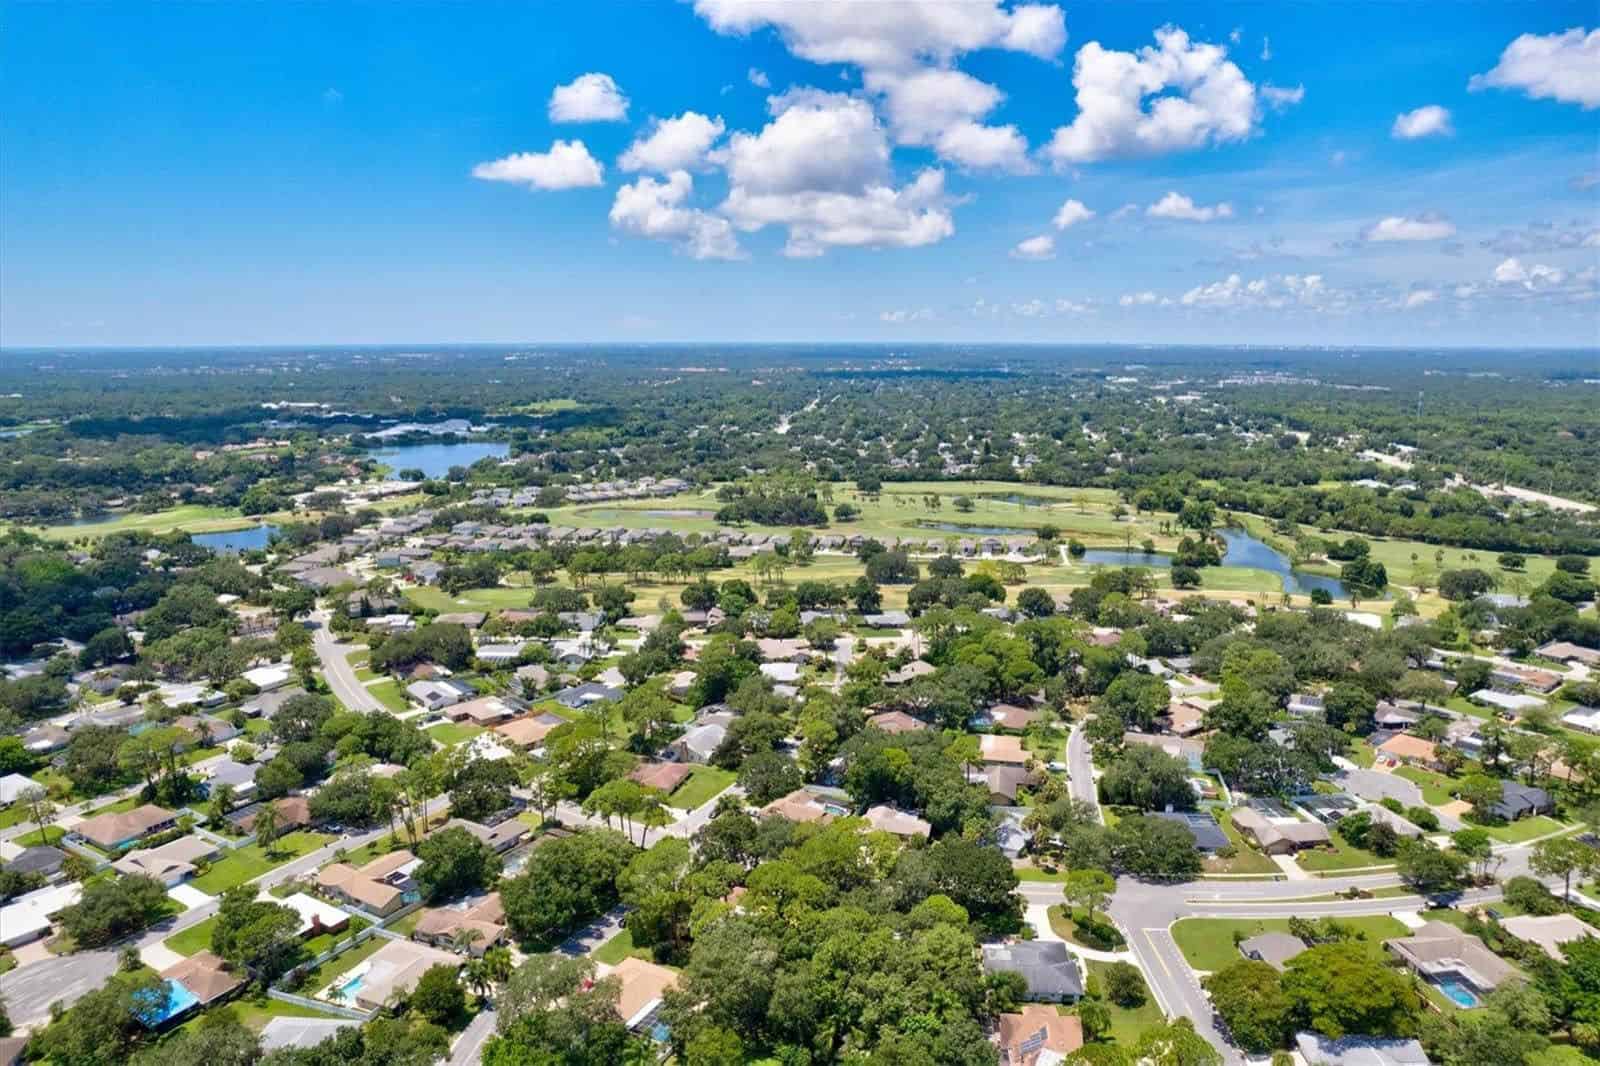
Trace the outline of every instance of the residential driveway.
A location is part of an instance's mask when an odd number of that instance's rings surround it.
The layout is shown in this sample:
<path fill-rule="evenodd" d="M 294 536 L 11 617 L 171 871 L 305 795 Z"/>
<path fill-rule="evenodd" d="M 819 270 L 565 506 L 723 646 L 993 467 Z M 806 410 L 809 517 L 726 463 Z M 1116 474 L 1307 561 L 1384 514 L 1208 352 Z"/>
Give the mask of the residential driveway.
<path fill-rule="evenodd" d="M 70 1003 L 99 987 L 117 971 L 117 952 L 101 950 L 50 958 L 0 975 L 0 991 L 13 1022 L 20 1025 L 48 1022 L 50 1004 L 57 1001 Z"/>
<path fill-rule="evenodd" d="M 169 897 L 177 901 L 187 910 L 213 902 L 213 897 L 189 884 L 179 884 L 169 889 L 167 893 Z"/>
<path fill-rule="evenodd" d="M 182 961 L 185 957 L 159 943 L 144 945 L 140 950 L 140 959 L 157 972 L 165 970 Z"/>
<path fill-rule="evenodd" d="M 1380 802 L 1385 798 L 1392 798 L 1407 806 L 1429 806 L 1424 799 L 1421 788 L 1413 782 L 1397 775 L 1373 770 L 1357 769 L 1345 771 L 1335 778 L 1336 782 L 1354 795 L 1372 802 Z M 1442 828 L 1452 831 L 1462 828 L 1462 821 L 1438 808 L 1431 808 L 1438 814 Z"/>
<path fill-rule="evenodd" d="M 565 955 L 574 957 L 589 954 L 620 932 L 627 912 L 624 907 L 617 907 L 583 929 L 575 933 L 557 949 Z"/>

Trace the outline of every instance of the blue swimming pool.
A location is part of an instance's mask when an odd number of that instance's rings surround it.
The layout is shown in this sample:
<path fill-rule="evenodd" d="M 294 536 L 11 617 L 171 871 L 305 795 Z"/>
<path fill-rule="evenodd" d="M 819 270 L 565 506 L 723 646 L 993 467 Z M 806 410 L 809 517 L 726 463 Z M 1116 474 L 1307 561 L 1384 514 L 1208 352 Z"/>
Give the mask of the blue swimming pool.
<path fill-rule="evenodd" d="M 1435 984 L 1445 996 L 1458 1006 L 1464 1008 L 1476 1007 L 1479 1003 L 1478 995 L 1461 979 L 1454 977 L 1436 979 Z"/>
<path fill-rule="evenodd" d="M 166 982 L 168 993 L 163 1004 L 151 1003 L 148 1009 L 140 1013 L 139 1020 L 145 1027 L 154 1029 L 187 1012 L 199 1003 L 198 997 L 177 979 L 168 978 Z"/>
<path fill-rule="evenodd" d="M 332 999 L 348 1004 L 354 1003 L 356 994 L 362 986 L 365 973 L 364 971 L 347 980 L 336 988 L 333 994 Z"/>

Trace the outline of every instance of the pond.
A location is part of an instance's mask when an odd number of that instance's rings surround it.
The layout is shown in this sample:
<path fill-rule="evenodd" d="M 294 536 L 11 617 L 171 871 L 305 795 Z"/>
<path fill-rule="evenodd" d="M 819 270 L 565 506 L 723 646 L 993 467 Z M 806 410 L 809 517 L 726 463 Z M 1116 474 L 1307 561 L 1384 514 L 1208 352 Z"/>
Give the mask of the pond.
<path fill-rule="evenodd" d="M 1036 529 L 1025 527 L 966 525 L 957 523 L 922 520 L 917 523 L 921 528 L 951 533 L 967 537 L 1010 536 L 1035 536 Z"/>
<path fill-rule="evenodd" d="M 386 480 L 403 480 L 399 473 L 404 470 L 420 469 L 427 479 L 444 478 L 452 466 L 467 467 L 484 458 L 504 458 L 510 454 L 508 442 L 479 442 L 439 443 L 405 445 L 373 451 L 370 456 L 390 467 Z"/>
<path fill-rule="evenodd" d="M 220 532 L 191 534 L 190 538 L 193 543 L 222 554 L 234 554 L 245 551 L 266 548 L 272 535 L 277 532 L 279 527 L 269 524 L 263 524 L 250 528 Z"/>
<path fill-rule="evenodd" d="M 1308 596 L 1314 589 L 1323 589 L 1336 599 L 1347 597 L 1350 593 L 1343 582 L 1338 579 L 1294 569 L 1288 557 L 1242 529 L 1221 529 L 1220 534 L 1226 545 L 1224 566 L 1254 568 L 1281 575 L 1283 592 Z"/>
<path fill-rule="evenodd" d="M 1145 553 L 1139 550 L 1103 549 L 1090 549 L 1080 558 L 1073 561 L 1087 564 L 1126 567 L 1170 568 L 1172 564 L 1171 556 L 1160 553 Z"/>

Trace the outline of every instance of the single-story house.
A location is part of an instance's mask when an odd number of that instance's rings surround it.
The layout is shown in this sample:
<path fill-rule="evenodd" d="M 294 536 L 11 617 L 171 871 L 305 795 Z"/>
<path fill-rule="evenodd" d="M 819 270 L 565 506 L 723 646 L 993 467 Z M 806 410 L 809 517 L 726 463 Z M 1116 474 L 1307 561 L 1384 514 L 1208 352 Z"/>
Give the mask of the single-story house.
<path fill-rule="evenodd" d="M 277 829 L 280 833 L 309 826 L 313 821 L 309 807 L 309 799 L 304 796 L 287 796 L 274 801 L 272 805 L 277 815 Z M 228 820 L 245 832 L 253 832 L 257 818 L 265 807 L 265 803 L 254 803 L 231 812 Z"/>
<path fill-rule="evenodd" d="M 1509 821 L 1535 815 L 1551 813 L 1554 809 L 1553 799 L 1546 790 L 1510 780 L 1501 782 L 1502 794 L 1500 800 L 1491 807 L 1492 814 Z"/>
<path fill-rule="evenodd" d="M 1204 709 L 1188 701 L 1170 702 L 1163 724 L 1165 731 L 1179 737 L 1187 737 L 1201 731 L 1203 727 Z"/>
<path fill-rule="evenodd" d="M 560 690 L 551 697 L 569 709 L 580 710 L 596 702 L 609 702 L 619 700 L 623 694 L 623 690 L 593 682 L 585 682 Z"/>
<path fill-rule="evenodd" d="M 893 710 L 874 714 L 866 720 L 866 725 L 890 734 L 898 734 L 927 729 L 927 724 L 903 711 Z"/>
<path fill-rule="evenodd" d="M 475 650 L 475 657 L 483 662 L 502 665 L 513 663 L 520 659 L 526 646 L 526 642 L 515 642 L 480 644 Z"/>
<path fill-rule="evenodd" d="M 457 935 L 464 933 L 468 943 L 468 952 L 477 957 L 498 944 L 505 938 L 504 912 L 499 893 L 495 892 L 468 905 L 453 907 L 426 908 L 421 913 L 412 934 L 413 939 L 438 947 L 456 951 Z"/>
<path fill-rule="evenodd" d="M 1419 765 L 1430 767 L 1437 765 L 1438 758 L 1437 747 L 1434 743 L 1407 733 L 1398 733 L 1383 742 L 1377 749 L 1379 753 L 1390 757 L 1402 763 Z"/>
<path fill-rule="evenodd" d="M 999 1016 L 997 1036 L 1002 1066 L 1039 1066 L 1043 1063 L 1059 1063 L 1064 1057 L 1084 1046 L 1084 1036 L 1080 1019 L 1075 1016 L 1061 1014 L 1052 1007 L 1040 1004 L 1029 1004 L 1018 1013 L 1004 1013 Z"/>
<path fill-rule="evenodd" d="M 605 977 L 615 977 L 621 986 L 618 997 L 617 1012 L 630 1031 L 637 1031 L 652 1025 L 663 1001 L 664 993 L 677 984 L 678 972 L 630 955 L 614 967 Z"/>
<path fill-rule="evenodd" d="M 183 715 L 174 719 L 172 724 L 193 735 L 200 744 L 207 747 L 228 742 L 240 736 L 243 731 L 230 722 L 211 715 Z"/>
<path fill-rule="evenodd" d="M 482 611 L 443 612 L 434 618 L 434 624 L 449 624 L 460 625 L 468 629 L 476 629 L 481 627 L 487 619 L 487 613 Z"/>
<path fill-rule="evenodd" d="M 49 933 L 52 920 L 68 907 L 78 903 L 82 894 L 82 884 L 69 881 L 61 884 L 44 887 L 17 897 L 0 908 L 0 945 L 15 947 L 43 937 Z"/>
<path fill-rule="evenodd" d="M 933 665 L 919 659 L 913 660 L 897 670 L 889 673 L 882 679 L 884 683 L 890 685 L 898 685 L 907 684 L 919 678 L 934 674 L 937 670 Z"/>
<path fill-rule="evenodd" d="M 1155 812 L 1153 816 L 1182 826 L 1189 831 L 1197 850 L 1209 854 L 1222 850 L 1230 846 L 1231 842 L 1220 826 L 1209 814 L 1202 812 Z"/>
<path fill-rule="evenodd" d="M 116 852 L 130 847 L 146 836 L 176 827 L 178 817 L 175 812 L 150 804 L 145 804 L 126 812 L 111 812 L 85 819 L 72 829 L 72 833 L 105 851 Z"/>
<path fill-rule="evenodd" d="M 881 804 L 869 808 L 865 813 L 865 819 L 873 829 L 888 832 L 899 837 L 927 839 L 931 836 L 931 824 L 926 820 L 888 805 Z"/>
<path fill-rule="evenodd" d="M 1502 666 L 1492 669 L 1489 676 L 1492 683 L 1508 688 L 1526 687 L 1542 693 L 1550 693 L 1562 683 L 1563 676 L 1552 671 L 1529 668 Z"/>
<path fill-rule="evenodd" d="M 994 765 L 984 769 L 981 774 L 981 780 L 986 784 L 992 805 L 1009 806 L 1016 804 L 1018 791 L 1022 787 L 1031 787 L 1038 783 L 1037 775 L 1022 766 L 1010 765 Z"/>
<path fill-rule="evenodd" d="M 1038 711 L 1006 703 L 999 703 L 989 707 L 987 713 L 990 723 L 999 728 L 1021 732 L 1038 720 L 1040 716 Z"/>
<path fill-rule="evenodd" d="M 244 985 L 245 976 L 230 969 L 222 959 L 208 951 L 201 951 L 162 971 L 160 976 L 170 982 L 176 981 L 193 995 L 202 1009 L 220 1001 Z"/>
<path fill-rule="evenodd" d="M 406 692 L 408 697 L 428 710 L 435 711 L 450 707 L 475 695 L 476 691 L 472 686 L 463 682 L 451 680 L 419 680 L 406 685 Z"/>
<path fill-rule="evenodd" d="M 303 570 L 293 576 L 296 581 L 317 591 L 325 591 L 342 585 L 359 583 L 356 576 L 347 571 L 332 566 L 319 566 Z"/>
<path fill-rule="evenodd" d="M 4 865 L 7 869 L 20 874 L 36 874 L 53 882 L 60 876 L 67 853 L 61 849 L 48 845 L 36 845 L 24 849 Z"/>
<path fill-rule="evenodd" d="M 703 764 L 707 763 L 726 738 L 726 726 L 714 722 L 694 726 L 667 746 L 663 752 L 663 757 L 670 760 Z"/>
<path fill-rule="evenodd" d="M 1431 1061 L 1417 1039 L 1382 1038 L 1363 1036 L 1350 1036 L 1336 1040 L 1308 1030 L 1295 1035 L 1296 1046 L 1303 1061 L 1318 1066 L 1430 1066 Z"/>
<path fill-rule="evenodd" d="M 273 717 L 282 706 L 291 699 L 306 694 L 306 690 L 300 686 L 296 685 L 279 688 L 271 692 L 264 692 L 245 701 L 238 710 L 247 717 Z"/>
<path fill-rule="evenodd" d="M 1418 927 L 1410 936 L 1386 940 L 1384 946 L 1425 979 L 1454 977 L 1467 983 L 1481 995 L 1489 993 L 1508 980 L 1519 976 L 1519 971 L 1486 947 L 1480 939 L 1446 923 L 1431 920 Z"/>
<path fill-rule="evenodd" d="M 321 869 L 316 876 L 317 886 L 331 896 L 380 916 L 387 916 L 404 905 L 404 893 L 413 886 L 409 875 L 421 862 L 408 850 L 402 849 L 378 857 L 358 868 L 339 861 Z"/>
<path fill-rule="evenodd" d="M 360 1019 L 328 1018 L 272 1017 L 260 1032 L 262 1051 L 269 1052 L 284 1048 L 311 1048 L 334 1036 L 342 1029 L 360 1027 L 363 1023 Z"/>
<path fill-rule="evenodd" d="M 0 777 L 0 806 L 7 806 L 23 799 L 34 790 L 44 791 L 44 787 L 29 777 L 20 774 L 12 773 Z"/>
<path fill-rule="evenodd" d="M 693 773 L 692 767 L 683 763 L 666 761 L 641 762 L 627 776 L 644 787 L 656 789 L 664 793 L 670 793 Z"/>
<path fill-rule="evenodd" d="M 763 816 L 779 815 L 795 822 L 826 822 L 849 812 L 846 808 L 831 809 L 818 795 L 805 788 L 800 788 L 767 804 L 761 811 Z"/>
<path fill-rule="evenodd" d="M 36 727 L 24 734 L 23 741 L 25 750 L 34 755 L 44 755 L 51 754 L 65 748 L 70 741 L 70 734 L 62 727 L 51 724 L 44 724 Z"/>
<path fill-rule="evenodd" d="M 800 666 L 793 662 L 767 662 L 760 664 L 759 669 L 761 674 L 776 683 L 781 684 L 794 684 L 800 680 Z"/>
<path fill-rule="evenodd" d="M 1268 932 L 1241 941 L 1238 946 L 1242 955 L 1246 958 L 1268 963 L 1280 971 L 1284 970 L 1287 962 L 1308 948 L 1306 943 L 1298 937 L 1286 933 Z"/>
<path fill-rule="evenodd" d="M 168 887 L 175 886 L 192 876 L 200 863 L 212 861 L 219 853 L 221 848 L 207 840 L 196 835 L 188 835 L 152 849 L 133 850 L 115 862 L 112 868 L 125 875 L 143 875 L 151 877 Z"/>
<path fill-rule="evenodd" d="M 904 628 L 910 625 L 910 616 L 904 611 L 884 611 L 883 612 L 869 613 L 863 616 L 863 624 L 872 628 Z"/>
<path fill-rule="evenodd" d="M 994 830 L 994 842 L 996 847 L 1010 859 L 1017 860 L 1033 841 L 1033 834 L 1023 827 L 1019 819 L 1015 817 L 1008 817 L 1001 821 Z"/>
<path fill-rule="evenodd" d="M 1327 827 L 1319 822 L 1293 821 L 1274 821 L 1253 808 L 1241 808 L 1232 812 L 1233 825 L 1246 837 L 1253 840 L 1268 855 L 1289 854 L 1302 849 L 1331 843 L 1331 836 Z"/>
<path fill-rule="evenodd" d="M 214 794 L 217 789 L 224 786 L 232 787 L 235 797 L 246 801 L 255 794 L 256 787 L 255 779 L 260 766 L 254 763 L 240 763 L 228 757 L 213 766 L 207 773 L 207 785 L 210 792 Z"/>
<path fill-rule="evenodd" d="M 1536 649 L 1538 655 L 1554 661 L 1582 663 L 1594 667 L 1600 667 L 1600 649 L 1589 648 L 1566 641 L 1553 641 Z"/>
<path fill-rule="evenodd" d="M 253 685 L 261 692 L 272 692 L 287 685 L 292 675 L 290 667 L 279 665 L 265 665 L 247 670 L 241 675 L 243 679 Z"/>
<path fill-rule="evenodd" d="M 1309 793 L 1293 797 L 1294 804 L 1309 813 L 1319 821 L 1326 825 L 1334 825 L 1343 818 L 1361 809 L 1361 803 L 1353 797 L 1344 793 Z"/>
<path fill-rule="evenodd" d="M 348 927 L 350 916 L 339 908 L 302 892 L 293 894 L 276 902 L 294 911 L 300 916 L 300 925 L 296 933 L 302 938 L 311 937 L 326 933 L 339 933 Z"/>
<path fill-rule="evenodd" d="M 984 763 L 994 765 L 1025 765 L 1030 757 L 1024 748 L 1019 736 L 988 734 L 979 737 L 980 757 Z"/>
<path fill-rule="evenodd" d="M 1076 1002 L 1084 993 L 1083 979 L 1075 958 L 1064 943 L 1056 941 L 1018 941 L 998 944 L 985 944 L 982 948 L 982 963 L 986 973 L 1013 972 L 1022 974 L 1027 986 L 1027 1000 L 1039 1002 Z"/>
<path fill-rule="evenodd" d="M 1561 719 L 1562 723 L 1572 728 L 1592 733 L 1600 733 L 1600 708 L 1594 708 L 1579 706 L 1564 714 Z"/>
<path fill-rule="evenodd" d="M 1525 915 L 1503 918 L 1500 924 L 1508 932 L 1522 940 L 1538 944 L 1545 952 L 1558 961 L 1566 961 L 1560 947 L 1565 944 L 1596 936 L 1596 930 L 1573 914 L 1535 915 Z"/>
<path fill-rule="evenodd" d="M 541 714 L 516 718 L 494 727 L 494 732 L 510 743 L 519 747 L 531 748 L 540 746 L 551 732 L 562 725 L 567 724 L 567 720 L 551 712 L 546 712 Z"/>
<path fill-rule="evenodd" d="M 1475 703 L 1494 708 L 1510 717 L 1518 717 L 1527 712 L 1547 705 L 1545 699 L 1521 693 L 1511 693 L 1490 689 L 1480 689 L 1470 694 L 1469 699 Z"/>
<path fill-rule="evenodd" d="M 460 828 L 466 831 L 495 852 L 501 853 L 509 850 L 526 839 L 531 831 L 528 825 L 514 818 L 508 818 L 492 826 L 461 818 L 450 818 L 441 829 Z"/>
<path fill-rule="evenodd" d="M 462 960 L 453 953 L 408 940 L 389 940 L 367 960 L 367 968 L 355 993 L 356 1006 L 363 1010 L 373 1011 L 385 1008 L 392 1002 L 402 1000 L 411 992 L 426 971 L 437 965 L 459 968 Z"/>
<path fill-rule="evenodd" d="M 500 697 L 493 695 L 480 697 L 451 705 L 445 709 L 446 715 L 453 721 L 469 721 L 474 724 L 488 726 L 496 725 L 507 721 L 516 715 L 517 709 Z"/>

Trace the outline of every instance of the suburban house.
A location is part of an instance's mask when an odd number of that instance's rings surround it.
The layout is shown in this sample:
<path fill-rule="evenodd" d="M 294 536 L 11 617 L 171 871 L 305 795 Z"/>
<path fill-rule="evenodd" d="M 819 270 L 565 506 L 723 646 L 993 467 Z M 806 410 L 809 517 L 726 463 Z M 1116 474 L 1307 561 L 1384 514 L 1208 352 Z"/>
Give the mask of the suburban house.
<path fill-rule="evenodd" d="M 663 757 L 671 760 L 701 764 L 707 763 L 726 737 L 726 726 L 718 722 L 709 722 L 692 727 L 680 737 L 669 744 L 662 753 Z"/>
<path fill-rule="evenodd" d="M 1041 1062 L 1058 1063 L 1065 1057 L 1083 1046 L 1084 1039 L 1081 1021 L 1076 1016 L 1062 1015 L 1052 1007 L 1040 1004 L 1029 1004 L 1018 1013 L 1004 1013 L 999 1016 L 997 1037 L 1002 1066 L 1040 1066 Z"/>
<path fill-rule="evenodd" d="M 426 971 L 437 965 L 459 968 L 462 960 L 454 953 L 407 940 L 387 940 L 381 948 L 368 959 L 366 970 L 354 993 L 357 1008 L 373 1012 L 382 1009 L 392 1002 L 405 999 Z"/>
<path fill-rule="evenodd" d="M 175 982 L 189 992 L 196 1001 L 190 1008 L 204 1009 L 224 999 L 245 984 L 245 975 L 231 970 L 223 960 L 209 951 L 201 951 L 160 972 L 162 977 L 170 983 Z M 179 1016 L 175 1014 L 163 1019 L 164 1024 Z"/>
<path fill-rule="evenodd" d="M 1242 834 L 1251 839 L 1268 855 L 1287 855 L 1302 849 L 1332 843 L 1328 827 L 1318 822 L 1296 821 L 1274 821 L 1259 811 L 1246 807 L 1232 811 L 1233 824 Z"/>
<path fill-rule="evenodd" d="M 452 721 L 465 721 L 482 726 L 492 726 L 508 721 L 518 713 L 516 708 L 498 696 L 484 696 L 454 704 L 446 708 L 445 712 Z"/>
<path fill-rule="evenodd" d="M 8 806 L 25 798 L 35 789 L 43 790 L 43 786 L 32 779 L 20 774 L 12 773 L 0 777 L 0 806 Z"/>
<path fill-rule="evenodd" d="M 382 917 L 393 913 L 404 905 L 404 893 L 411 888 L 410 874 L 421 862 L 408 850 L 401 849 L 378 857 L 358 868 L 339 861 L 319 870 L 316 879 L 317 886 L 328 895 Z"/>
<path fill-rule="evenodd" d="M 866 725 L 892 735 L 928 729 L 927 724 L 903 711 L 893 710 L 874 714 L 866 720 Z"/>
<path fill-rule="evenodd" d="M 990 707 L 987 712 L 988 719 L 995 727 L 1017 732 L 1021 732 L 1038 720 L 1040 716 L 1037 711 L 1005 703 L 999 703 Z"/>
<path fill-rule="evenodd" d="M 870 808 L 864 814 L 865 819 L 873 829 L 885 831 L 899 837 L 927 839 L 931 836 L 931 824 L 922 818 L 887 805 L 881 804 Z"/>
<path fill-rule="evenodd" d="M 1536 649 L 1537 654 L 1549 660 L 1572 663 L 1580 663 L 1593 667 L 1600 667 L 1600 649 L 1589 648 L 1566 641 L 1553 641 Z"/>
<path fill-rule="evenodd" d="M 406 693 L 408 697 L 428 710 L 435 711 L 450 707 L 474 695 L 476 690 L 464 682 L 449 680 L 419 680 L 406 685 Z"/>
<path fill-rule="evenodd" d="M 62 876 L 62 869 L 67 853 L 58 848 L 47 845 L 36 845 L 24 849 L 5 865 L 7 869 L 19 874 L 36 874 L 53 882 Z"/>
<path fill-rule="evenodd" d="M 794 822 L 825 822 L 849 812 L 846 808 L 832 809 L 816 794 L 805 788 L 800 788 L 767 804 L 762 810 L 762 816 L 780 815 Z"/>
<path fill-rule="evenodd" d="M 350 916 L 344 911 L 300 891 L 278 901 L 282 905 L 296 912 L 301 919 L 297 933 L 302 939 L 328 933 L 340 933 L 348 927 Z"/>
<path fill-rule="evenodd" d="M 62 884 L 44 887 L 17 897 L 0 908 L 0 945 L 15 947 L 43 937 L 50 932 L 52 920 L 68 907 L 77 903 L 82 896 L 82 884 L 69 881 Z"/>
<path fill-rule="evenodd" d="M 987 787 L 992 805 L 1011 806 L 1016 804 L 1019 789 L 1023 787 L 1032 787 L 1039 783 L 1039 776 L 1022 766 L 1007 764 L 986 767 L 974 780 L 981 780 Z"/>
<path fill-rule="evenodd" d="M 1431 1066 L 1431 1062 L 1420 1042 L 1416 1039 L 1384 1038 L 1361 1036 L 1349 1036 L 1336 1040 L 1314 1032 L 1307 1031 L 1295 1034 L 1295 1043 L 1303 1061 L 1321 1066 Z"/>
<path fill-rule="evenodd" d="M 681 763 L 665 761 L 655 762 L 639 763 L 627 776 L 644 787 L 655 789 L 663 793 L 670 793 L 693 773 L 692 767 Z"/>
<path fill-rule="evenodd" d="M 1408 936 L 1385 941 L 1385 946 L 1423 978 L 1436 981 L 1452 979 L 1465 982 L 1479 995 L 1486 995 L 1505 982 L 1520 975 L 1518 970 L 1486 947 L 1480 939 L 1446 923 L 1429 920 Z"/>
<path fill-rule="evenodd" d="M 1508 821 L 1514 821 L 1524 817 L 1551 813 L 1554 809 L 1553 799 L 1546 790 L 1511 780 L 1501 782 L 1502 796 L 1490 809 L 1493 814 Z"/>
<path fill-rule="evenodd" d="M 303 796 L 286 796 L 273 802 L 272 806 L 277 816 L 277 829 L 280 833 L 309 826 L 313 821 L 310 811 L 308 798 Z M 266 803 L 254 803 L 229 813 L 228 820 L 247 834 L 254 831 L 256 822 Z"/>
<path fill-rule="evenodd" d="M 497 853 L 503 853 L 525 840 L 531 831 L 529 826 L 519 820 L 508 818 L 492 826 L 461 818 L 450 818 L 442 829 L 461 828 Z"/>
<path fill-rule="evenodd" d="M 113 868 L 122 874 L 150 876 L 169 888 L 186 880 L 196 872 L 199 864 L 212 861 L 220 852 L 219 846 L 196 835 L 187 835 L 155 848 L 131 851 L 114 863 Z"/>
<path fill-rule="evenodd" d="M 631 956 L 624 959 L 604 976 L 617 978 L 621 986 L 618 997 L 617 1012 L 630 1031 L 637 1031 L 652 1025 L 661 1006 L 665 992 L 676 985 L 678 977 L 677 971 Z"/>
<path fill-rule="evenodd" d="M 455 950 L 459 939 L 466 942 L 469 954 L 479 956 L 505 939 L 504 909 L 501 904 L 499 893 L 495 892 L 466 906 L 427 908 L 421 911 L 412 938 L 437 947 Z"/>
<path fill-rule="evenodd" d="M 1298 937 L 1286 933 L 1266 932 L 1239 942 L 1238 946 L 1241 953 L 1245 958 L 1268 963 L 1280 971 L 1284 970 L 1288 961 L 1307 949 L 1306 943 Z"/>
<path fill-rule="evenodd" d="M 1398 733 L 1384 741 L 1377 749 L 1380 754 L 1385 755 L 1401 763 L 1417 765 L 1431 768 L 1438 765 L 1437 747 L 1434 743 L 1407 733 Z"/>
<path fill-rule="evenodd" d="M 984 764 L 1024 766 L 1030 757 L 1023 747 L 1021 739 L 1013 735 L 987 734 L 979 737 L 980 757 Z"/>
<path fill-rule="evenodd" d="M 1083 995 L 1084 987 L 1081 973 L 1075 958 L 1063 943 L 1056 941 L 1018 941 L 1006 943 L 982 945 L 982 963 L 986 973 L 1011 972 L 1019 973 L 1027 983 L 1027 1000 L 1037 1002 L 1075 1002 Z"/>
<path fill-rule="evenodd" d="M 1596 936 L 1594 928 L 1572 914 L 1524 915 L 1503 918 L 1500 923 L 1503 929 L 1519 939 L 1539 945 L 1545 952 L 1558 961 L 1566 961 L 1561 949 L 1565 944 Z"/>
<path fill-rule="evenodd" d="M 1181 701 L 1170 703 L 1163 721 L 1163 728 L 1170 734 L 1181 737 L 1188 737 L 1203 730 L 1204 709 L 1190 702 Z"/>
<path fill-rule="evenodd" d="M 494 727 L 494 732 L 510 743 L 519 747 L 532 748 L 540 746 L 552 731 L 562 725 L 567 724 L 567 720 L 553 713 L 546 712 L 538 715 L 515 718 Z"/>
<path fill-rule="evenodd" d="M 1473 702 L 1493 708 L 1509 718 L 1517 718 L 1531 710 L 1547 706 L 1546 701 L 1539 697 L 1517 692 L 1507 692 L 1487 688 L 1472 692 L 1468 698 Z"/>
<path fill-rule="evenodd" d="M 1562 675 L 1546 670 L 1502 666 L 1498 666 L 1489 673 L 1490 682 L 1497 686 L 1513 690 L 1519 687 L 1526 687 L 1541 693 L 1550 693 L 1564 681 Z"/>
<path fill-rule="evenodd" d="M 883 683 L 890 685 L 898 685 L 907 684 L 919 678 L 929 676 L 936 672 L 936 668 L 931 664 L 919 659 L 911 661 L 899 669 L 889 673 L 883 679 Z"/>
<path fill-rule="evenodd" d="M 118 852 L 131 847 L 144 837 L 176 827 L 178 818 L 176 813 L 151 804 L 146 804 L 125 812 L 110 812 L 85 819 L 71 830 L 72 834 L 107 852 Z"/>
<path fill-rule="evenodd" d="M 1231 842 L 1214 818 L 1203 812 L 1154 812 L 1153 816 L 1183 826 L 1193 838 L 1196 849 L 1207 855 L 1224 849 L 1230 846 Z"/>
<path fill-rule="evenodd" d="M 596 702 L 610 702 L 620 699 L 623 694 L 622 690 L 594 682 L 585 682 L 560 690 L 551 697 L 569 709 L 580 710 Z"/>
<path fill-rule="evenodd" d="M 236 799 L 247 800 L 254 796 L 256 789 L 255 777 L 260 764 L 237 762 L 230 758 L 226 758 L 209 769 L 207 785 L 209 792 L 214 795 L 217 789 L 223 786 L 230 786 Z"/>

